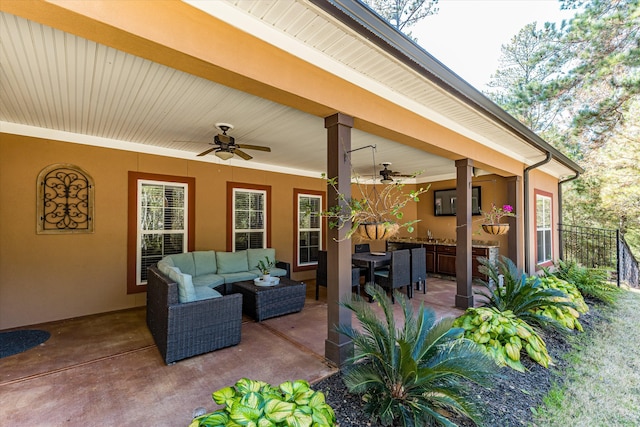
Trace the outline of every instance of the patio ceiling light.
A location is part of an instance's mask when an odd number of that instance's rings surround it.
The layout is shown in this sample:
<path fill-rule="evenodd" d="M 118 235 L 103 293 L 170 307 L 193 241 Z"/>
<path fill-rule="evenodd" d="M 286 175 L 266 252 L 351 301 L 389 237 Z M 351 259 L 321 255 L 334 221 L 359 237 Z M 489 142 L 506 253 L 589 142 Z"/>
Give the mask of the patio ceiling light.
<path fill-rule="evenodd" d="M 220 150 L 215 152 L 215 155 L 223 160 L 227 160 L 233 157 L 235 155 L 232 153 L 233 152 Z"/>

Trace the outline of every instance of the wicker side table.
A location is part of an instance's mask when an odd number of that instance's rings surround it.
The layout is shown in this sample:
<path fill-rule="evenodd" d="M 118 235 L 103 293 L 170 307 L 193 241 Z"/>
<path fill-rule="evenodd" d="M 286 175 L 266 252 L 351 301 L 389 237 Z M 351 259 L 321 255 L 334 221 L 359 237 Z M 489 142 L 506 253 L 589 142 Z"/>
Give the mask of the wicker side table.
<path fill-rule="evenodd" d="M 243 313 L 248 315 L 259 321 L 278 316 L 295 312 L 301 311 L 304 306 L 306 294 L 306 283 L 295 281 L 282 277 L 279 284 L 274 286 L 256 286 L 253 281 L 245 281 L 232 283 L 232 293 L 241 293 L 243 296 Z"/>

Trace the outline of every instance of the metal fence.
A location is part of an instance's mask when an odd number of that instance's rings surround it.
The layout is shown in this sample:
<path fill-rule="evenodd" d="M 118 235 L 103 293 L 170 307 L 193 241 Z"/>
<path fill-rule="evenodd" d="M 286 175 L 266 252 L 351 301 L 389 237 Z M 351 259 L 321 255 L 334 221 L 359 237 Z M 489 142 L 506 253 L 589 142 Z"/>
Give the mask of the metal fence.
<path fill-rule="evenodd" d="M 640 287 L 640 271 L 638 262 L 631 251 L 623 236 L 619 234 L 618 245 L 618 285 L 622 281 L 626 282 L 629 286 L 636 288 Z"/>
<path fill-rule="evenodd" d="M 565 261 L 572 261 L 589 268 L 603 268 L 611 271 L 613 280 L 619 285 L 622 281 L 633 287 L 639 287 L 639 270 L 638 263 L 619 230 L 603 229 L 579 226 L 559 224 L 560 246 L 560 258 Z"/>

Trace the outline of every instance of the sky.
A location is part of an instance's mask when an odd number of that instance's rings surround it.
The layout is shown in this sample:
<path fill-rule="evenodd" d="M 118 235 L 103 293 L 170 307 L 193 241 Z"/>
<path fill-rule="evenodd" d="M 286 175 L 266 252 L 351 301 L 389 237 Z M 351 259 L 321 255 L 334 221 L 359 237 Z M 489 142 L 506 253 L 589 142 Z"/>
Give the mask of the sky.
<path fill-rule="evenodd" d="M 560 22 L 573 16 L 575 11 L 561 11 L 559 0 L 440 0 L 438 4 L 439 12 L 426 18 L 410 29 L 413 37 L 417 38 L 418 43 L 442 63 L 479 90 L 485 90 L 492 74 L 497 70 L 501 53 L 501 44 L 507 44 L 526 24 L 536 21 L 539 28 L 546 22 Z"/>

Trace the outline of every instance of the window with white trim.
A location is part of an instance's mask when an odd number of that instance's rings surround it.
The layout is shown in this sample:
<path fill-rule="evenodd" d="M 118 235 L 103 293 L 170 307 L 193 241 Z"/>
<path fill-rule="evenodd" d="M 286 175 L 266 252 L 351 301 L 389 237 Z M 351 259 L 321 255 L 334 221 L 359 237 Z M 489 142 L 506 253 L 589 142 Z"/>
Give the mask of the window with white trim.
<path fill-rule="evenodd" d="M 536 223 L 537 263 L 541 264 L 552 260 L 552 200 L 550 196 L 540 194 L 536 194 Z"/>
<path fill-rule="evenodd" d="M 318 257 L 318 251 L 322 249 L 322 220 L 321 216 L 322 204 L 322 196 L 313 194 L 297 193 L 297 212 L 298 221 L 297 244 L 297 266 L 310 266 L 317 265 Z"/>
<path fill-rule="evenodd" d="M 251 248 L 267 248 L 267 192 L 263 190 L 237 188 L 233 188 L 233 210 L 232 214 L 233 222 L 232 245 L 233 251 L 243 250 Z"/>
<path fill-rule="evenodd" d="M 182 253 L 187 251 L 188 237 L 188 185 L 185 183 L 138 180 L 137 209 L 137 245 L 136 258 L 137 272 L 136 285 L 145 285 L 147 278 L 147 267 L 156 263 L 167 255 Z"/>

